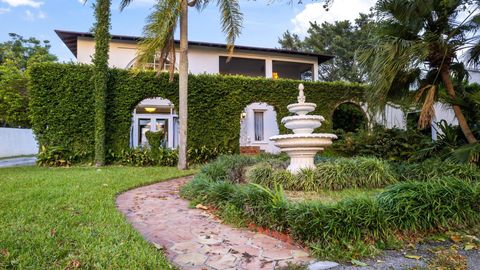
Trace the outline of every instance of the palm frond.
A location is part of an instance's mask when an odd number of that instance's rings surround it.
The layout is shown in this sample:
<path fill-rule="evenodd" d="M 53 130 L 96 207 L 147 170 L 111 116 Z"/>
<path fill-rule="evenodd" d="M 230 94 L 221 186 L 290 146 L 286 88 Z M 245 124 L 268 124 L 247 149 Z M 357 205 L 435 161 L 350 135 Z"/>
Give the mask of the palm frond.
<path fill-rule="evenodd" d="M 423 103 L 418 122 L 419 129 L 423 129 L 430 125 L 435 114 L 434 106 L 437 86 L 433 84 L 434 85 L 428 85 L 421 88 L 417 93 L 415 99 L 418 103 L 423 99 Z"/>
<path fill-rule="evenodd" d="M 243 19 L 243 15 L 240 10 L 239 0 L 218 0 L 217 4 L 220 10 L 221 14 L 222 31 L 226 34 L 227 48 L 230 54 L 233 52 L 235 40 L 240 35 L 242 28 Z"/>
<path fill-rule="evenodd" d="M 171 66 L 174 66 L 175 62 L 171 60 L 175 57 L 174 34 L 180 14 L 180 2 L 177 0 L 166 0 L 162 1 L 158 1 L 154 8 L 153 12 L 148 16 L 146 24 L 144 28 L 144 39 L 140 42 L 139 49 L 137 56 L 137 60 L 140 64 L 144 64 L 148 63 L 158 56 L 160 60 L 160 68 L 165 63 L 166 59 L 170 57 Z M 173 78 L 173 70 L 171 67 L 170 77 Z"/>
<path fill-rule="evenodd" d="M 132 1 L 133 3 L 133 0 L 121 0 L 120 5 L 120 10 L 123 11 L 123 9 L 124 9 L 131 4 Z"/>

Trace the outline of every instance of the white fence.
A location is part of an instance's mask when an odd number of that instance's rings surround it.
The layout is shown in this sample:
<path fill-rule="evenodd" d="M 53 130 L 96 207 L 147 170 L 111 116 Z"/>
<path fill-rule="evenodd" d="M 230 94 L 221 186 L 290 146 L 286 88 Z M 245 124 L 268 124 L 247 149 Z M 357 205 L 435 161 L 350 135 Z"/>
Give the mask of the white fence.
<path fill-rule="evenodd" d="M 32 155 L 38 153 L 38 145 L 36 141 L 33 133 L 31 129 L 2 128 L 0 128 L 0 157 L 8 157 L 24 155 Z"/>

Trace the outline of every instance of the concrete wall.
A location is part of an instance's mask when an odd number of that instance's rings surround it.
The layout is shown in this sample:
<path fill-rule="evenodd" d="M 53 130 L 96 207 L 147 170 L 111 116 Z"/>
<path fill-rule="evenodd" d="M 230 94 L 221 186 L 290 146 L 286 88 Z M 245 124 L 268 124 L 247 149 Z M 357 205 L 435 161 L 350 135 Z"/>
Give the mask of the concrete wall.
<path fill-rule="evenodd" d="M 279 147 L 274 146 L 273 142 L 268 139 L 271 137 L 279 134 L 279 130 L 277 120 L 277 115 L 273 107 L 265 103 L 252 103 L 246 107 L 244 111 L 245 115 L 244 119 L 241 120 L 240 141 L 240 146 L 258 146 L 262 150 L 266 152 L 273 153 L 279 153 Z M 260 111 L 264 113 L 264 141 L 255 141 L 254 114 L 256 111 Z"/>
<path fill-rule="evenodd" d="M 33 133 L 31 129 L 0 128 L 0 157 L 8 157 L 24 155 L 32 155 L 38 153 L 38 146 Z"/>
<path fill-rule="evenodd" d="M 189 72 L 193 74 L 219 74 L 219 56 L 229 56 L 225 49 L 194 46 L 190 46 L 189 51 Z M 263 59 L 266 61 L 266 71 L 265 77 L 272 78 L 272 60 L 293 62 L 313 64 L 314 68 L 314 80 L 318 80 L 318 60 L 316 57 L 288 55 L 276 53 L 239 50 L 235 50 L 233 57 L 237 57 Z M 109 66 L 122 69 L 129 68 L 136 56 L 137 52 L 138 46 L 135 42 L 127 41 L 117 41 L 113 40 L 110 43 Z M 94 53 L 94 40 L 90 38 L 79 38 L 77 42 L 78 51 L 77 54 L 77 59 L 79 63 L 91 64 Z M 176 62 L 178 68 L 179 56 L 177 52 Z"/>

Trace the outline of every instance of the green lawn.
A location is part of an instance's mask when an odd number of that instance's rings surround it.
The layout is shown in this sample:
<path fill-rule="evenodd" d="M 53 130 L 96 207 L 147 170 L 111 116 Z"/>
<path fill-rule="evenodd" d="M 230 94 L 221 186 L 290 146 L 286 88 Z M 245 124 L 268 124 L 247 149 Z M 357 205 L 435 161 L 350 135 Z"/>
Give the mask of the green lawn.
<path fill-rule="evenodd" d="M 89 269 L 168 269 L 172 267 L 166 260 L 162 253 L 146 242 L 127 222 L 121 213 L 115 207 L 115 199 L 117 194 L 134 187 L 193 173 L 194 171 L 179 171 L 174 168 L 151 168 L 109 167 L 100 169 L 92 168 L 52 168 L 20 167 L 0 169 L 0 269 L 72 269 L 76 268 Z"/>

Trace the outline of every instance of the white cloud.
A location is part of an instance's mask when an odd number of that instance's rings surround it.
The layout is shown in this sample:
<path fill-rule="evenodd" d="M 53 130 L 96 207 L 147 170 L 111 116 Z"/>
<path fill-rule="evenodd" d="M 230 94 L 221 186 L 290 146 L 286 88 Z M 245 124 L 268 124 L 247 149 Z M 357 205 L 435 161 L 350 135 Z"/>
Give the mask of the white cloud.
<path fill-rule="evenodd" d="M 2 2 L 6 3 L 11 6 L 13 7 L 22 6 L 29 6 L 34 8 L 38 8 L 44 3 L 39 1 L 33 0 L 0 0 Z"/>
<path fill-rule="evenodd" d="M 26 10 L 24 14 L 24 19 L 28 21 L 34 21 L 38 19 L 45 19 L 47 17 L 46 13 L 42 12 L 41 10 L 37 13 L 35 13 L 29 10 Z"/>
<path fill-rule="evenodd" d="M 12 10 L 9 8 L 0 8 L 0 14 L 2 14 L 10 12 Z"/>
<path fill-rule="evenodd" d="M 311 22 L 317 21 L 317 23 L 328 22 L 332 22 L 340 20 L 350 20 L 352 21 L 358 17 L 360 13 L 368 13 L 370 8 L 374 6 L 377 0 L 335 0 L 329 10 L 327 12 L 323 7 L 324 3 L 317 3 L 307 4 L 304 9 L 295 16 L 291 21 L 293 25 L 292 31 L 301 35 L 306 35 Z"/>

